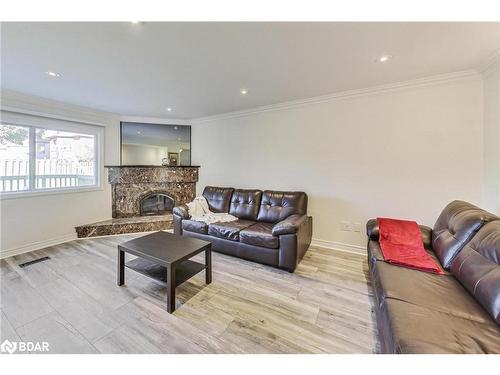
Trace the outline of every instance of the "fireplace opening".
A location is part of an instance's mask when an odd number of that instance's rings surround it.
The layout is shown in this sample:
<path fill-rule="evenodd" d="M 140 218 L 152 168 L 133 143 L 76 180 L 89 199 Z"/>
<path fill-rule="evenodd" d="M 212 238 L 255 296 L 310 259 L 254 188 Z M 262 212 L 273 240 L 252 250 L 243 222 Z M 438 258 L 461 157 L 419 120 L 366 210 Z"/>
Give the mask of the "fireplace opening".
<path fill-rule="evenodd" d="M 165 194 L 159 193 L 153 193 L 144 197 L 140 202 L 140 216 L 157 215 L 163 215 L 171 213 L 175 205 L 175 200 Z"/>

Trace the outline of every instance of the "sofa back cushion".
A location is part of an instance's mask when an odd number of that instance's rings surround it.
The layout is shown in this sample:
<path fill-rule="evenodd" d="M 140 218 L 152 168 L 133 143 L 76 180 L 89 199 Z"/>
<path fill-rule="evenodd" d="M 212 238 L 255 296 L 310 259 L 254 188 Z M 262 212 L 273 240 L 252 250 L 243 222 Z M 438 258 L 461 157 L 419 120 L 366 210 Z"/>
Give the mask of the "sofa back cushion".
<path fill-rule="evenodd" d="M 434 225 L 432 236 L 432 246 L 441 263 L 444 268 L 449 268 L 454 258 L 485 223 L 499 218 L 469 203 L 457 200 L 452 202 L 445 207 Z"/>
<path fill-rule="evenodd" d="M 500 326 L 500 221 L 493 221 L 483 226 L 470 242 L 468 243 L 452 262 L 451 272 L 474 297 L 489 313 Z"/>
<path fill-rule="evenodd" d="M 263 192 L 257 221 L 275 223 L 285 219 L 292 214 L 307 214 L 307 204 L 308 198 L 305 192 L 293 192 L 273 191 L 267 190 Z"/>
<path fill-rule="evenodd" d="M 256 221 L 259 210 L 262 196 L 262 191 L 256 190 L 235 189 L 232 195 L 231 200 L 230 206 L 229 213 L 241 219 L 250 220 Z"/>
<path fill-rule="evenodd" d="M 212 186 L 206 186 L 202 194 L 207 200 L 210 211 L 218 213 L 228 213 L 232 194 L 235 188 L 216 187 Z"/>

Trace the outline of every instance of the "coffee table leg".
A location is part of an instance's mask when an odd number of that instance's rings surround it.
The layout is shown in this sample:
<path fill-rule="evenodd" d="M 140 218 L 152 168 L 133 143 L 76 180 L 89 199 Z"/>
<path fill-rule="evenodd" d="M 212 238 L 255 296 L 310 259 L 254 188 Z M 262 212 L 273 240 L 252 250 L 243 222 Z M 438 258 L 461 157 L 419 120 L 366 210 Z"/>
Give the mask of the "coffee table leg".
<path fill-rule="evenodd" d="M 117 285 L 121 287 L 124 283 L 125 263 L 125 252 L 120 250 L 118 250 L 118 258 L 117 277 Z"/>
<path fill-rule="evenodd" d="M 212 281 L 212 270 L 211 251 L 211 247 L 209 247 L 205 252 L 205 266 L 206 266 L 205 270 L 206 280 L 206 284 L 210 284 Z"/>
<path fill-rule="evenodd" d="M 175 266 L 170 264 L 167 268 L 167 285 L 168 299 L 167 304 L 168 302 L 168 307 L 167 309 L 169 313 L 173 313 L 175 310 L 175 290 L 176 286 L 175 273 Z"/>

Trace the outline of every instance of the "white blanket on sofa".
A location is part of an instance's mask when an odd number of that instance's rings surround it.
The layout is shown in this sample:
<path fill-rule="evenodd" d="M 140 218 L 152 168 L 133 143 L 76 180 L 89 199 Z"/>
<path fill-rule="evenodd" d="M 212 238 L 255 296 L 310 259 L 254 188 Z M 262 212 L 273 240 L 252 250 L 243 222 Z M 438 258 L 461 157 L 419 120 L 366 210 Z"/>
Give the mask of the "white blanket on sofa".
<path fill-rule="evenodd" d="M 197 197 L 191 202 L 187 204 L 188 208 L 188 212 L 191 217 L 191 220 L 200 221 L 205 223 L 210 224 L 218 222 L 230 222 L 238 220 L 238 218 L 234 216 L 227 213 L 214 213 L 210 211 L 208 204 L 205 198 L 201 196 L 202 197 Z"/>

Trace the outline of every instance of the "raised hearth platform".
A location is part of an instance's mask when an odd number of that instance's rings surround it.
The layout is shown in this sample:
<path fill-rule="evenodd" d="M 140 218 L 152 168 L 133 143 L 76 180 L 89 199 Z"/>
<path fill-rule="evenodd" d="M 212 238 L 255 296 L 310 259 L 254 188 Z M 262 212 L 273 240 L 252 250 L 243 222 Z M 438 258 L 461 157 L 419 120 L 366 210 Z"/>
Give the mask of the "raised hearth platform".
<path fill-rule="evenodd" d="M 148 216 L 144 216 L 121 218 L 117 218 L 79 226 L 75 228 L 77 233 L 78 238 L 82 238 L 121 234 L 165 230 L 172 229 L 173 216 L 169 214 L 170 215 Z"/>

